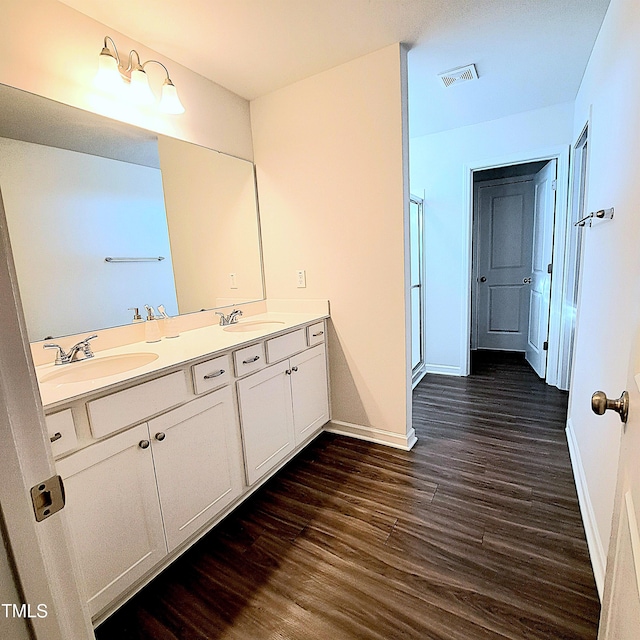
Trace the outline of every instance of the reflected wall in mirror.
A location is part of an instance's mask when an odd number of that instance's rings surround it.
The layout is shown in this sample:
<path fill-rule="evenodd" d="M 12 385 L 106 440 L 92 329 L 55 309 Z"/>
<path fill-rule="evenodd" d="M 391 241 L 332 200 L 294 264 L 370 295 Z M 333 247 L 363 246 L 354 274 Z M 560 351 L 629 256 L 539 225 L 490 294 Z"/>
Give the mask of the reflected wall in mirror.
<path fill-rule="evenodd" d="M 30 340 L 91 331 L 132 322 L 133 314 L 129 307 L 164 304 L 170 315 L 263 299 L 264 295 L 254 171 L 252 163 L 209 149 L 155 134 L 33 95 L 0 84 L 0 186 Z M 165 258 L 145 261 L 107 262 L 105 257 Z"/>
<path fill-rule="evenodd" d="M 159 135 L 159 152 L 177 295 L 178 307 L 181 313 L 261 299 L 263 295 L 263 288 L 259 229 L 256 223 L 255 179 L 252 164 L 230 156 Z M 183 189 L 185 184 L 190 185 L 188 190 Z"/>

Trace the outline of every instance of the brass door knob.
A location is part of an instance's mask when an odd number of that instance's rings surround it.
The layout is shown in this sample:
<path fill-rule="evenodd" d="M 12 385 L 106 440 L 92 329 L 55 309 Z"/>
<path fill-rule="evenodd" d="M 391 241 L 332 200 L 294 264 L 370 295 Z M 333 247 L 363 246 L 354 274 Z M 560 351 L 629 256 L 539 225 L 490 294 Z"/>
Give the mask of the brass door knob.
<path fill-rule="evenodd" d="M 618 413 L 623 423 L 627 422 L 629 407 L 629 395 L 627 391 L 623 391 L 619 399 L 613 400 L 607 398 L 605 392 L 601 391 L 597 391 L 592 395 L 591 402 L 592 411 L 598 415 L 602 415 L 608 410 L 613 410 Z"/>

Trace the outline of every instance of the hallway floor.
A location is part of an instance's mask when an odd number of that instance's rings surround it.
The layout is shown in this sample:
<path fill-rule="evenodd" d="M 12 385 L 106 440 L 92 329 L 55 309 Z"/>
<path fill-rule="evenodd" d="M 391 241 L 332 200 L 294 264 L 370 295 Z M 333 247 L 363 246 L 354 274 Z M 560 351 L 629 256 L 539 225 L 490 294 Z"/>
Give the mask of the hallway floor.
<path fill-rule="evenodd" d="M 411 453 L 324 433 L 274 478 L 96 630 L 98 639 L 224 640 L 445 640 L 596 639 L 599 604 L 583 531 L 564 432 L 567 394 L 542 383 L 519 355 L 487 353 L 475 358 L 473 375 L 467 378 L 427 375 L 414 391 L 414 422 L 419 440 Z"/>

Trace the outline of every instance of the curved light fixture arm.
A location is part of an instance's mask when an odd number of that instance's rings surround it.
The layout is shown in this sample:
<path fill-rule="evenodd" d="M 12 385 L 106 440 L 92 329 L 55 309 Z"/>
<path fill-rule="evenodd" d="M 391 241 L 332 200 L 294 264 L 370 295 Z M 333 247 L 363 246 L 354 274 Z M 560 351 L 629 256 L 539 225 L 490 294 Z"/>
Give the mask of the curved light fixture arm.
<path fill-rule="evenodd" d="M 144 66 L 146 62 L 142 64 L 139 53 L 133 48 L 129 53 L 128 59 L 128 63 L 127 67 L 125 71 L 126 74 L 130 74 L 134 70 L 144 70 Z M 133 55 L 135 54 L 137 61 L 134 67 Z"/>
<path fill-rule="evenodd" d="M 113 39 L 109 36 L 105 36 L 104 40 L 103 53 L 110 55 L 112 55 L 111 51 L 106 41 L 110 41 L 111 44 L 115 53 L 114 57 L 118 63 L 119 67 L 121 64 L 120 57 L 115 43 Z"/>
<path fill-rule="evenodd" d="M 141 67 L 144 69 L 145 66 L 151 63 L 153 63 L 157 64 L 163 68 L 166 74 L 166 78 L 170 83 L 171 81 L 170 76 L 167 67 L 162 63 L 156 60 L 149 60 L 142 63 Z"/>

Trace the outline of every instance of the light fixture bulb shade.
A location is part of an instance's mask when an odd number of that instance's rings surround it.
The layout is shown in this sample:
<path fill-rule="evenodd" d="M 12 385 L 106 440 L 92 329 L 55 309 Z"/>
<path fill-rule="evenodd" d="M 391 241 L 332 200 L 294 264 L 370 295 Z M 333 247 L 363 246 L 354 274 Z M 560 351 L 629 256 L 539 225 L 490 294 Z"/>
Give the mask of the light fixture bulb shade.
<path fill-rule="evenodd" d="M 123 79 L 118 68 L 118 63 L 115 57 L 107 50 L 103 50 L 99 57 L 98 66 L 98 71 L 94 80 L 95 84 L 101 89 L 107 91 L 116 91 L 121 90 L 124 84 Z"/>
<path fill-rule="evenodd" d="M 132 99 L 136 104 L 143 105 L 149 105 L 155 103 L 155 98 L 149 84 L 146 72 L 142 69 L 133 69 L 131 72 L 130 87 L 130 94 Z"/>
<path fill-rule="evenodd" d="M 185 112 L 185 109 L 178 96 L 177 91 L 170 79 L 166 79 L 163 85 L 160 104 L 160 108 L 163 112 L 171 114 L 180 114 Z"/>

